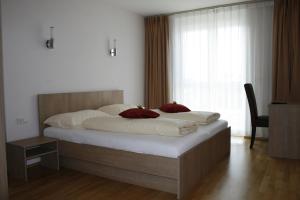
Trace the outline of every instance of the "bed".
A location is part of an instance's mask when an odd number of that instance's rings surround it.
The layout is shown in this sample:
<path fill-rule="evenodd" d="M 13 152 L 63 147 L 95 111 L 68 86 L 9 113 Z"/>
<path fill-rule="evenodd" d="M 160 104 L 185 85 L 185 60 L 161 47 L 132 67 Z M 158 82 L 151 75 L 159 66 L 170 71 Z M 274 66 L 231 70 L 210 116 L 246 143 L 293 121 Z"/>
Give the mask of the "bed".
<path fill-rule="evenodd" d="M 49 94 L 42 94 L 38 95 L 38 103 L 40 127 L 40 134 L 60 139 L 59 146 L 60 162 L 61 166 L 119 181 L 176 194 L 178 199 L 183 199 L 187 197 L 197 185 L 202 178 L 216 165 L 230 154 L 230 128 L 225 121 L 220 120 L 215 123 L 196 131 L 204 131 L 211 130 L 209 134 L 204 134 L 204 137 L 198 139 L 192 134 L 180 138 L 172 139 L 159 136 L 142 136 L 122 135 L 121 139 L 119 135 L 108 133 L 101 133 L 101 138 L 97 140 L 99 134 L 89 130 L 63 130 L 51 127 L 47 127 L 42 123 L 49 117 L 56 114 L 76 111 L 86 109 L 96 109 L 104 105 L 123 103 L 123 91 L 119 90 L 101 91 Z"/>

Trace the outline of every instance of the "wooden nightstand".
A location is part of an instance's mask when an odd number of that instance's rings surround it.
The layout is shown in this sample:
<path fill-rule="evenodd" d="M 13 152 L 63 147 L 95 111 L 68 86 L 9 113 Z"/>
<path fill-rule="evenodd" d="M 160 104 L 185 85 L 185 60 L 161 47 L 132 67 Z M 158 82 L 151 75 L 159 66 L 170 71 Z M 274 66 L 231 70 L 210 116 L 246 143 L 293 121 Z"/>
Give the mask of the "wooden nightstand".
<path fill-rule="evenodd" d="M 40 164 L 43 166 L 54 169 L 59 170 L 59 163 L 58 144 L 58 140 L 53 138 L 43 137 L 35 137 L 33 138 L 25 139 L 7 143 L 7 151 L 8 169 L 9 175 L 15 178 L 21 178 L 26 181 L 28 180 L 27 169 L 32 165 L 27 165 L 27 161 L 36 158 L 41 158 Z"/>

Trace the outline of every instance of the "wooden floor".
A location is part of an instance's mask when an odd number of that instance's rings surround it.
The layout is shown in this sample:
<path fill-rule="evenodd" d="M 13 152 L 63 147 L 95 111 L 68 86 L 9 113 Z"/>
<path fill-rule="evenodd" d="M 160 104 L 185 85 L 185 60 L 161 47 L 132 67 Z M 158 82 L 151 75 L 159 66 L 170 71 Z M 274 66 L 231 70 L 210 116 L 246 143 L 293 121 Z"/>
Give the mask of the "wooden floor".
<path fill-rule="evenodd" d="M 300 200 L 300 161 L 279 159 L 272 159 L 266 155 L 267 142 L 257 141 L 253 150 L 249 150 L 248 145 L 248 140 L 233 138 L 231 148 L 231 155 L 229 159 L 223 162 L 210 173 L 200 184 L 190 198 L 192 200 L 252 200 Z M 32 177 L 27 184 L 14 180 L 9 180 L 9 187 L 10 199 L 47 200 L 61 200 L 79 200 L 84 199 L 91 200 L 95 199 L 100 200 L 176 200 L 175 195 L 122 183 L 62 168 L 60 172 L 47 171 L 43 170 L 41 176 L 43 177 Z M 35 170 L 35 176 L 38 170 Z"/>

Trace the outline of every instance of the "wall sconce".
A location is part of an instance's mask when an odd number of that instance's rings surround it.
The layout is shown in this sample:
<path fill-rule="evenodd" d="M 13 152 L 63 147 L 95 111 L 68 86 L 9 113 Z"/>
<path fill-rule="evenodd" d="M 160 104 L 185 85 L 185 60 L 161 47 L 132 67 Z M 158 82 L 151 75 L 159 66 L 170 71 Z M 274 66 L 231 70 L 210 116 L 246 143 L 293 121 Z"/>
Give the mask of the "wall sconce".
<path fill-rule="evenodd" d="M 114 57 L 115 56 L 117 55 L 116 44 L 116 39 L 114 39 L 113 42 L 113 46 L 112 48 L 110 44 L 109 47 L 110 45 L 109 49 L 109 52 L 110 56 Z"/>
<path fill-rule="evenodd" d="M 52 25 L 50 28 L 50 39 L 46 41 L 46 47 L 49 49 L 54 49 L 54 41 L 53 34 L 54 28 Z"/>

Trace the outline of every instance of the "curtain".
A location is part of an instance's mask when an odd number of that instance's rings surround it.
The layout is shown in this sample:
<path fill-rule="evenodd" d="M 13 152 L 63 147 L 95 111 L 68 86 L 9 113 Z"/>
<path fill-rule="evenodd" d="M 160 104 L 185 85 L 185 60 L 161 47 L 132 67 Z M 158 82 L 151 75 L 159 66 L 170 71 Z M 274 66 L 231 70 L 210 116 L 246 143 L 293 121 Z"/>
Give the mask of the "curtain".
<path fill-rule="evenodd" d="M 283 102 L 300 103 L 300 0 L 275 0 L 274 8 L 273 43 L 273 101 Z"/>
<path fill-rule="evenodd" d="M 169 34 L 169 24 L 167 16 L 153 16 L 151 17 L 146 17 L 145 20 L 145 106 L 149 108 L 157 108 L 168 101 L 169 98 L 168 93 L 168 75 L 167 71 L 168 63 Z"/>
<path fill-rule="evenodd" d="M 234 135 L 250 135 L 250 115 L 245 93 L 243 86 L 245 82 L 252 82 L 256 96 L 259 114 L 268 114 L 268 105 L 271 101 L 272 91 L 271 87 L 272 83 L 272 24 L 273 2 L 262 2 L 260 3 L 255 3 L 216 8 L 172 15 L 170 18 L 170 59 L 171 63 L 170 78 L 172 99 L 184 104 L 194 110 L 203 110 L 219 112 L 222 118 L 228 121 Z M 262 134 L 261 130 L 258 130 L 258 135 Z"/>

